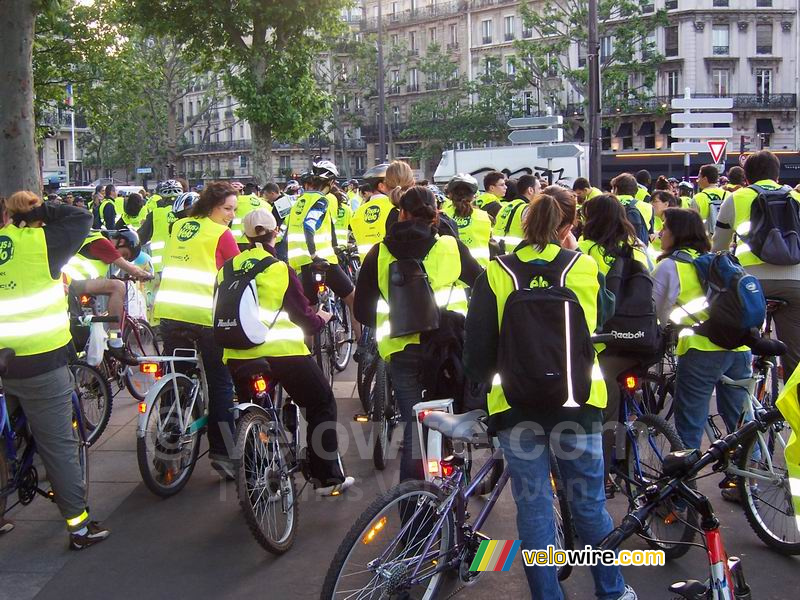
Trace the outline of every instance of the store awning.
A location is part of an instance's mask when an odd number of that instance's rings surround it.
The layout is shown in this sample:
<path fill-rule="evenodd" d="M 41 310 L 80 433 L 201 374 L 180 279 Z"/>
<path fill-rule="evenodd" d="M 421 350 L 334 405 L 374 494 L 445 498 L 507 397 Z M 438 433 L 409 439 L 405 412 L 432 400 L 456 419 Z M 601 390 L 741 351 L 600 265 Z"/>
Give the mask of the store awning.
<path fill-rule="evenodd" d="M 632 137 L 632 123 L 622 123 L 617 130 L 616 137 Z"/>
<path fill-rule="evenodd" d="M 638 135 L 643 136 L 649 136 L 654 135 L 655 131 L 655 122 L 651 121 L 644 121 L 638 131 Z"/>
<path fill-rule="evenodd" d="M 667 134 L 665 135 L 671 134 L 671 132 L 674 126 L 672 122 L 668 120 L 669 121 L 665 121 L 660 130 L 660 134 Z"/>
<path fill-rule="evenodd" d="M 771 118 L 758 118 L 756 121 L 756 132 L 760 134 L 772 134 L 775 132 L 772 120 Z"/>

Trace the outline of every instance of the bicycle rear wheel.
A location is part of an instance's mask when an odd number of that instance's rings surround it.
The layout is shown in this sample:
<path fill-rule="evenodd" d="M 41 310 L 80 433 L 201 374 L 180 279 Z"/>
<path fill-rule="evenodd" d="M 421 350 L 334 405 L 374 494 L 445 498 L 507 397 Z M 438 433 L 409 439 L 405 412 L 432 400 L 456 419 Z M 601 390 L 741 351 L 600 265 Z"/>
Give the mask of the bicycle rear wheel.
<path fill-rule="evenodd" d="M 7 488 L 9 479 L 9 464 L 6 456 L 6 452 L 4 444 L 0 444 L 0 490 L 4 490 Z M 7 503 L 7 496 L 4 494 L 0 494 L 0 518 L 5 514 Z"/>
<path fill-rule="evenodd" d="M 242 451 L 242 462 L 237 474 L 237 491 L 240 505 L 249 528 L 258 543 L 266 550 L 274 554 L 282 554 L 290 549 L 294 541 L 298 520 L 298 507 L 293 474 L 289 473 L 286 447 L 278 437 L 275 423 L 270 422 L 266 415 L 256 411 L 249 411 L 238 424 L 236 447 Z"/>
<path fill-rule="evenodd" d="M 359 398 L 363 409 L 366 414 L 369 414 L 371 409 L 370 395 L 372 390 L 375 374 L 377 357 L 369 355 L 365 354 L 357 364 L 357 389 Z"/>
<path fill-rule="evenodd" d="M 319 332 L 314 335 L 314 343 L 315 347 L 314 352 L 315 358 L 326 379 L 332 388 L 335 369 L 334 365 L 335 361 L 335 350 L 334 337 L 332 329 L 332 325 L 328 322 Z"/>
<path fill-rule="evenodd" d="M 373 456 L 373 463 L 376 469 L 384 470 L 388 463 L 392 435 L 396 419 L 395 407 L 387 370 L 388 366 L 385 361 L 379 359 L 376 369 L 374 388 L 372 392 Z"/>
<path fill-rule="evenodd" d="M 340 297 L 335 300 L 335 309 L 337 318 L 333 327 L 334 331 L 334 344 L 335 355 L 334 368 L 339 372 L 344 371 L 349 363 L 351 356 L 354 342 L 353 335 L 352 320 L 349 308 Z"/>
<path fill-rule="evenodd" d="M 627 477 L 626 483 L 623 487 L 632 506 L 635 498 L 662 476 L 662 465 L 664 456 L 669 453 L 683 449 L 683 445 L 675 429 L 661 417 L 654 415 L 641 415 L 630 425 L 626 439 L 625 469 Z M 664 551 L 666 559 L 673 559 L 684 555 L 691 547 L 686 543 L 692 541 L 696 534 L 694 523 L 696 516 L 693 510 L 689 509 L 685 520 L 681 518 L 681 513 L 670 500 L 655 508 L 645 525 L 642 537 L 652 548 Z"/>
<path fill-rule="evenodd" d="M 205 426 L 206 418 L 203 414 L 199 402 L 194 402 L 190 413 L 190 407 L 192 396 L 192 383 L 186 379 L 179 379 L 174 383 L 177 387 L 177 395 L 173 385 L 167 385 L 158 393 L 148 413 L 144 437 L 137 437 L 137 461 L 142 478 L 149 490 L 160 497 L 168 497 L 178 493 L 187 483 L 194 469 L 199 452 L 201 434 Z"/>
<path fill-rule="evenodd" d="M 82 361 L 76 361 L 68 365 L 75 381 L 75 390 L 82 410 L 84 430 L 86 435 L 86 443 L 90 445 L 94 444 L 104 431 L 109 421 L 112 409 L 113 400 L 107 378 L 96 368 Z"/>
<path fill-rule="evenodd" d="M 124 347 L 135 357 L 160 355 L 161 351 L 154 331 L 148 322 L 140 319 L 131 319 L 126 322 L 126 328 L 123 338 Z M 123 381 L 125 386 L 134 398 L 140 401 L 144 400 L 147 391 L 156 383 L 155 375 L 140 373 L 138 366 L 126 366 L 123 375 Z"/>
<path fill-rule="evenodd" d="M 428 600 L 435 597 L 449 573 L 437 569 L 453 556 L 455 541 L 455 527 L 452 512 L 446 515 L 440 528 L 434 528 L 440 517 L 437 513 L 445 496 L 437 486 L 429 482 L 413 480 L 400 484 L 373 501 L 361 515 L 343 540 L 328 569 L 320 598 L 327 600 L 353 598 L 365 599 L 402 598 Z M 419 568 L 416 585 L 411 585 L 410 578 L 418 564 Z M 423 556 L 425 544 L 432 538 L 429 552 Z"/>
<path fill-rule="evenodd" d="M 798 516 L 793 509 L 792 499 L 784 451 L 791 434 L 791 427 L 777 415 L 766 432 L 759 432 L 744 443 L 737 458 L 737 468 L 750 472 L 752 476 L 738 476 L 738 487 L 741 493 L 746 517 L 751 527 L 756 534 L 766 545 L 782 554 L 791 555 L 800 554 L 800 533 L 796 520 Z M 762 477 L 768 477 L 772 481 L 765 481 Z"/>

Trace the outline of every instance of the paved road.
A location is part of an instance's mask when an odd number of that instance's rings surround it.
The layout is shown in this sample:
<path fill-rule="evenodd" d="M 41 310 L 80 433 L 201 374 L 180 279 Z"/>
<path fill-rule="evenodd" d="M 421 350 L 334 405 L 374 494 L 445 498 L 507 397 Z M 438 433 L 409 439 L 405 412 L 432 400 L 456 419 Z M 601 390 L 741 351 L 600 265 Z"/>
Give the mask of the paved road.
<path fill-rule="evenodd" d="M 306 491 L 300 506 L 298 537 L 292 550 L 280 558 L 265 553 L 253 540 L 240 514 L 234 484 L 221 482 L 204 458 L 199 464 L 189 484 L 178 496 L 164 501 L 154 496 L 141 484 L 135 456 L 136 405 L 130 398 L 118 396 L 109 427 L 91 454 L 91 508 L 93 517 L 102 520 L 113 532 L 103 544 L 80 553 L 68 552 L 62 521 L 54 505 L 39 499 L 29 506 L 15 508 L 9 516 L 18 526 L 12 533 L 0 538 L 0 599 L 73 599 L 248 598 L 317 598 L 330 560 L 347 530 L 376 494 L 391 487 L 397 480 L 396 461 L 384 472 L 376 472 L 368 459 L 359 457 L 359 444 L 363 447 L 364 433 L 349 419 L 358 407 L 350 370 L 334 385 L 339 404 L 339 420 L 348 433 L 345 457 L 349 473 L 358 479 L 357 487 L 338 499 L 319 499 Z M 765 548 L 751 531 L 740 509 L 717 499 L 716 477 L 702 480 L 700 488 L 710 494 L 721 519 L 727 548 L 743 558 L 755 600 L 797 598 L 799 558 L 785 558 Z M 643 600 L 670 598 L 667 586 L 675 580 L 689 578 L 705 579 L 703 550 L 694 547 L 686 556 L 663 567 L 627 568 L 624 575 Z M 457 597 L 487 599 L 527 597 L 527 588 L 519 559 L 509 573 L 489 573 Z M 515 508 L 507 488 L 483 531 L 496 539 L 515 539 Z M 564 587 L 570 599 L 594 598 L 589 569 L 576 569 Z M 626 508 L 620 498 L 610 502 L 610 511 L 618 521 Z M 627 542 L 627 548 L 646 548 L 639 539 Z"/>

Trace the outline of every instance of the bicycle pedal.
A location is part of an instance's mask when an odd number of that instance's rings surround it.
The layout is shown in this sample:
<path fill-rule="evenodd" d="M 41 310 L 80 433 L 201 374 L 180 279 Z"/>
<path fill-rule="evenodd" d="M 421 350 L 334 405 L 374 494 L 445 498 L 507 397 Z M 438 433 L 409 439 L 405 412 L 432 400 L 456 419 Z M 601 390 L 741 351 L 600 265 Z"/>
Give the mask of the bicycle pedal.
<path fill-rule="evenodd" d="M 355 414 L 353 418 L 354 421 L 360 423 L 368 423 L 370 422 L 370 418 L 368 414 L 364 414 L 360 413 L 359 414 Z"/>

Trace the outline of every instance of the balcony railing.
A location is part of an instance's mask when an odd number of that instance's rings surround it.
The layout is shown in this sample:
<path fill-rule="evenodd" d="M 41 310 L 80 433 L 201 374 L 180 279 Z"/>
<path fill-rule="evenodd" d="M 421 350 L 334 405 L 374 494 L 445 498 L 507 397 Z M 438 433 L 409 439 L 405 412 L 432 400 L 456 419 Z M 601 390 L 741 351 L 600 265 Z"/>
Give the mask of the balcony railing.
<path fill-rule="evenodd" d="M 467 3 L 464 0 L 441 3 L 437 3 L 431 6 L 419 7 L 412 10 L 401 11 L 396 13 L 383 14 L 384 27 L 388 24 L 395 25 L 401 23 L 409 23 L 420 22 L 438 18 L 442 16 L 457 14 L 466 10 Z M 360 26 L 361 30 L 366 31 L 377 29 L 377 17 L 371 17 L 360 21 Z"/>
<path fill-rule="evenodd" d="M 430 81 L 426 82 L 425 87 L 426 91 L 439 90 L 442 84 L 438 81 Z"/>
<path fill-rule="evenodd" d="M 419 91 L 419 84 L 415 83 L 416 84 L 409 84 L 407 87 L 406 91 L 410 93 Z"/>
<path fill-rule="evenodd" d="M 367 144 L 366 139 L 361 138 L 359 139 L 348 139 L 350 138 L 344 140 L 344 146 L 346 149 L 357 150 L 362 150 L 366 149 Z"/>
<path fill-rule="evenodd" d="M 733 94 L 726 97 L 732 97 L 734 110 L 760 110 L 797 109 L 797 94 Z M 605 104 L 602 111 L 603 115 L 616 115 L 647 114 L 657 112 L 670 113 L 672 96 L 655 96 L 642 99 L 634 99 Z M 579 116 L 585 114 L 585 106 L 581 104 L 568 104 L 565 108 L 565 115 L 570 116 Z M 693 94 L 694 98 L 713 97 L 719 97 L 719 94 L 704 94 Z"/>
<path fill-rule="evenodd" d="M 756 54 L 761 55 L 771 55 L 773 51 L 773 47 L 770 43 L 770 45 L 757 45 L 756 48 Z"/>
<path fill-rule="evenodd" d="M 506 32 L 504 35 L 504 40 L 507 41 L 512 41 L 516 38 L 515 37 L 514 33 L 512 33 Z"/>
<path fill-rule="evenodd" d="M 483 36 L 482 40 L 482 44 L 485 45 L 493 44 L 492 43 L 492 36 Z"/>
<path fill-rule="evenodd" d="M 61 128 L 67 128 L 71 127 L 71 116 L 69 111 L 59 109 L 45 112 L 40 116 L 38 125 L 43 126 L 49 126 Z M 75 127 L 79 129 L 83 128 L 87 128 L 87 124 L 85 116 L 79 113 L 75 113 Z"/>
<path fill-rule="evenodd" d="M 728 55 L 729 53 L 729 46 L 725 45 L 727 46 L 713 46 L 713 54 L 716 55 Z"/>

